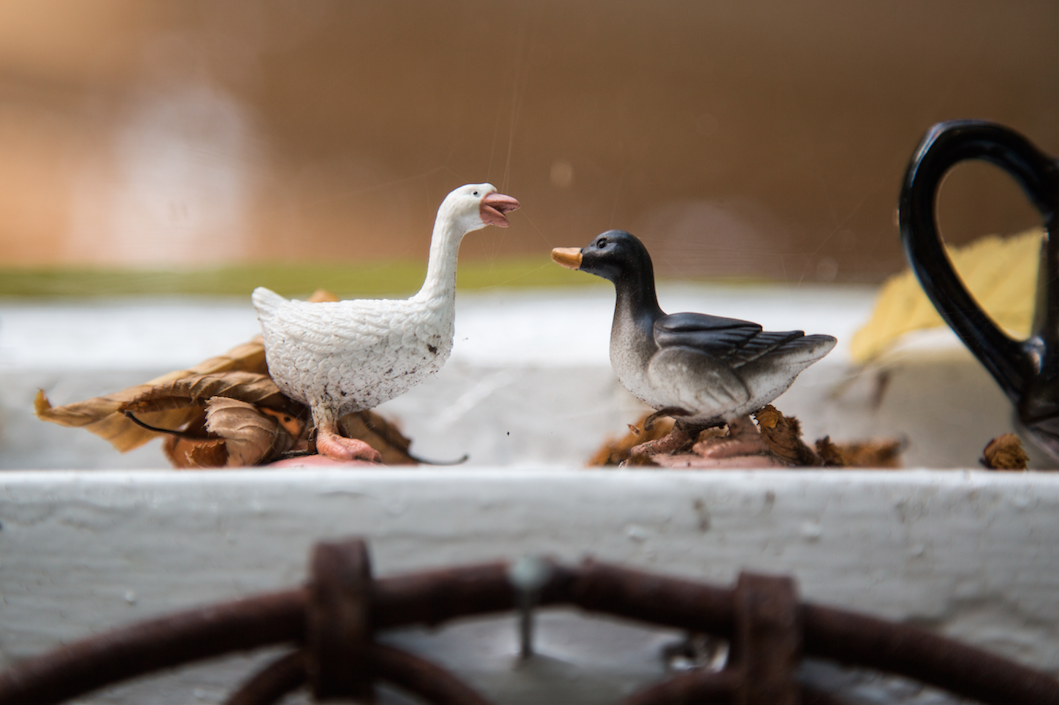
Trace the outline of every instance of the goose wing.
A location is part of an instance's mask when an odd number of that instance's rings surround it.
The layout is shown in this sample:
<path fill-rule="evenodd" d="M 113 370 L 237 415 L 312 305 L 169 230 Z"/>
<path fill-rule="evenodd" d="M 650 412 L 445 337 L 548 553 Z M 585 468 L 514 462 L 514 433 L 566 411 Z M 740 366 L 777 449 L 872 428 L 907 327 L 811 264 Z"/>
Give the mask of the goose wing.
<path fill-rule="evenodd" d="M 655 321 L 653 330 L 655 341 L 661 351 L 671 348 L 691 349 L 715 359 L 734 369 L 761 358 L 804 336 L 803 331 L 768 332 L 763 330 L 761 325 L 752 322 L 697 313 L 686 312 L 663 316 Z"/>
<path fill-rule="evenodd" d="M 288 302 L 267 319 L 261 317 L 266 336 L 277 347 L 296 348 L 302 346 L 317 357 L 341 355 L 353 359 L 386 353 L 388 348 L 404 337 L 400 307 L 394 305 L 402 302 L 381 300 L 377 301 L 351 301 L 312 303 L 297 301 Z"/>

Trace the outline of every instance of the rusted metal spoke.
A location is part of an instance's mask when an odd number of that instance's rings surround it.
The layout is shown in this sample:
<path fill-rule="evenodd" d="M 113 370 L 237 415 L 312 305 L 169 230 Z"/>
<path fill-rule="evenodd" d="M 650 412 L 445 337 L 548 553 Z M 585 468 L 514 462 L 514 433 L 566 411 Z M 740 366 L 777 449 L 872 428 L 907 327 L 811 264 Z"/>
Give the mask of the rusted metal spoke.
<path fill-rule="evenodd" d="M 1059 682 L 1051 676 L 966 645 L 930 633 L 912 626 L 897 624 L 841 610 L 804 603 L 800 607 L 803 630 L 803 654 L 908 677 L 967 698 L 986 703 L 1059 703 Z M 569 601 L 589 611 L 598 611 L 651 623 L 704 632 L 732 640 L 734 629 L 734 591 L 667 577 L 655 576 L 611 565 L 586 562 L 573 580 Z"/>
<path fill-rule="evenodd" d="M 737 629 L 728 666 L 741 675 L 736 701 L 743 705 L 799 705 L 800 692 L 794 677 L 801 660 L 801 627 L 797 597 L 793 581 L 789 578 L 741 573 L 738 579 L 735 593 Z"/>
<path fill-rule="evenodd" d="M 801 701 L 802 705 L 845 705 L 844 701 L 829 693 L 815 687 L 802 684 L 801 686 Z"/>
<path fill-rule="evenodd" d="M 313 548 L 311 563 L 310 599 L 306 613 L 306 663 L 312 693 L 317 700 L 342 699 L 370 702 L 374 700 L 373 674 L 368 662 L 368 655 L 372 642 L 372 597 L 370 557 L 364 540 L 354 540 L 337 543 L 320 543 Z"/>
<path fill-rule="evenodd" d="M 39 657 L 28 659 L 0 674 L 0 705 L 58 703 L 101 687 L 166 668 L 172 668 L 231 652 L 281 644 L 306 645 L 308 590 L 290 590 L 180 613 L 86 639 Z M 968 698 L 990 703 L 1014 702 L 1059 703 L 1059 682 L 1050 676 L 910 626 L 810 604 L 790 604 L 782 612 L 801 624 L 801 649 L 804 654 L 905 676 Z M 715 635 L 735 642 L 737 591 L 674 578 L 652 575 L 592 561 L 574 567 L 553 566 L 536 599 L 539 606 L 564 604 L 637 621 Z M 452 619 L 513 610 L 518 596 L 509 579 L 507 563 L 494 563 L 374 580 L 362 575 L 361 606 L 354 611 L 365 626 L 353 642 L 363 646 L 370 634 L 388 628 L 439 624 Z M 789 642 L 774 656 L 788 663 L 797 651 Z M 348 665 L 354 658 L 355 648 L 339 661 Z"/>
<path fill-rule="evenodd" d="M 184 612 L 118 629 L 68 645 L 42 656 L 25 660 L 0 674 L 0 704 L 10 705 L 59 703 L 100 688 L 152 672 L 222 655 L 234 651 L 243 651 L 283 642 L 300 640 L 304 627 L 305 591 L 295 590 L 269 594 Z"/>
<path fill-rule="evenodd" d="M 976 701 L 987 703 L 1059 703 L 1059 681 L 1045 674 L 980 650 L 908 625 L 902 625 L 837 609 L 805 604 L 802 608 L 805 654 L 846 664 L 898 674 Z"/>
<path fill-rule="evenodd" d="M 701 670 L 681 674 L 661 683 L 649 687 L 627 698 L 621 705 L 729 705 L 737 702 L 736 692 L 740 685 L 740 675 L 734 672 Z M 832 695 L 814 687 L 798 684 L 801 705 L 846 705 L 843 701 Z"/>
<path fill-rule="evenodd" d="M 682 579 L 654 575 L 587 559 L 567 579 L 570 583 L 563 601 L 568 601 L 588 611 L 601 612 L 658 625 L 669 626 L 693 632 L 703 632 L 727 638 L 731 638 L 734 627 L 734 594 L 731 588 L 718 588 Z M 547 602 L 548 592 L 547 586 L 543 592 L 542 604 Z"/>
<path fill-rule="evenodd" d="M 727 705 L 734 702 L 734 696 L 741 679 L 737 673 L 729 671 L 716 672 L 703 670 L 685 673 L 644 689 L 626 699 L 622 705 Z"/>
<path fill-rule="evenodd" d="M 303 651 L 296 651 L 279 658 L 253 676 L 228 698 L 225 705 L 272 705 L 288 694 L 304 686 L 307 680 L 306 657 Z"/>
<path fill-rule="evenodd" d="M 372 663 L 379 678 L 420 697 L 435 705 L 491 705 L 490 703 L 447 671 L 423 659 L 398 649 L 377 643 L 372 650 Z"/>
<path fill-rule="evenodd" d="M 367 655 L 366 665 L 379 679 L 435 705 L 492 705 L 475 691 L 443 669 L 421 658 L 390 646 L 374 644 Z M 249 680 L 227 700 L 226 705 L 272 705 L 288 694 L 308 683 L 307 658 L 304 652 L 298 651 L 279 658 Z"/>
<path fill-rule="evenodd" d="M 208 606 L 144 622 L 79 641 L 47 654 L 24 660 L 0 674 L 0 705 L 18 705 L 29 702 L 41 705 L 55 704 L 106 686 L 166 668 L 173 668 L 233 651 L 242 651 L 285 643 L 303 643 L 308 592 L 304 588 Z M 434 625 L 459 617 L 501 612 L 513 609 L 515 598 L 504 563 L 492 563 L 374 580 L 374 625 L 379 629 L 420 624 Z M 570 573 L 557 571 L 550 582 L 558 582 Z"/>
<path fill-rule="evenodd" d="M 374 582 L 374 625 L 377 630 L 416 625 L 434 626 L 456 618 L 508 611 L 514 608 L 516 596 L 508 578 L 509 564 L 504 561 L 485 564 L 432 571 L 403 576 L 379 579 Z M 557 586 L 552 595 L 554 602 L 565 602 L 565 592 L 562 588 L 563 577 L 569 577 L 569 571 L 558 571 L 547 584 Z"/>

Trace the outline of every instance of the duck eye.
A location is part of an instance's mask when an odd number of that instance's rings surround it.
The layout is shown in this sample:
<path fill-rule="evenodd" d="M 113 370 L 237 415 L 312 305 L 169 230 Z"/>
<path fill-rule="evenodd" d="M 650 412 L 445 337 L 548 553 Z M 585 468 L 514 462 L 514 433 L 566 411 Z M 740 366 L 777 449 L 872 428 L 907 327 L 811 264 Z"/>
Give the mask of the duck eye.
<path fill-rule="evenodd" d="M 596 244 L 598 248 L 605 248 L 608 243 L 607 239 L 605 238 L 602 238 L 598 239 Z"/>
<path fill-rule="evenodd" d="M 478 196 L 479 194 L 479 192 L 478 191 L 474 191 L 473 194 L 474 196 Z"/>

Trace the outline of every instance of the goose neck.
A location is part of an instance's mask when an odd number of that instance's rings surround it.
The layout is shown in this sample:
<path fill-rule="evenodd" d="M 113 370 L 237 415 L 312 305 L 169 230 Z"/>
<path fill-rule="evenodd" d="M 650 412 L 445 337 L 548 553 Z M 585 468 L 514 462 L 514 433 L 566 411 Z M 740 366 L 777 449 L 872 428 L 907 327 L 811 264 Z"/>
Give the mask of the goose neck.
<path fill-rule="evenodd" d="M 464 234 L 453 222 L 438 218 L 432 235 L 426 277 L 422 288 L 416 298 L 422 299 L 445 298 L 454 298 L 455 294 L 458 251 Z"/>

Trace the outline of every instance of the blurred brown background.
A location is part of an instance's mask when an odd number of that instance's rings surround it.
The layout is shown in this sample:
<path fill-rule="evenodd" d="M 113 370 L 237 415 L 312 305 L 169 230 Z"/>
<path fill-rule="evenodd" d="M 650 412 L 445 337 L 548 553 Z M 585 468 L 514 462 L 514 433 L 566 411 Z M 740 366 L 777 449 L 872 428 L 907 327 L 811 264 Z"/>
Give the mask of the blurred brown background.
<path fill-rule="evenodd" d="M 502 2 L 354 1 L 26 0 L 0 3 L 0 265 L 200 265 L 247 261 L 424 259 L 435 209 L 446 192 L 465 182 L 489 181 L 524 203 L 508 230 L 474 234 L 464 242 L 462 258 L 546 257 L 550 247 L 580 245 L 610 226 L 630 229 L 647 241 L 663 274 L 674 276 L 763 276 L 789 281 L 876 280 L 903 265 L 893 215 L 904 166 L 927 127 L 943 118 L 976 117 L 1001 121 L 1025 133 L 1046 151 L 1059 154 L 1059 2 L 963 0 L 660 2 L 513 0 Z M 1014 232 L 1037 221 L 1012 184 L 989 166 L 960 167 L 945 184 L 940 215 L 948 239 L 959 243 L 989 232 Z"/>

